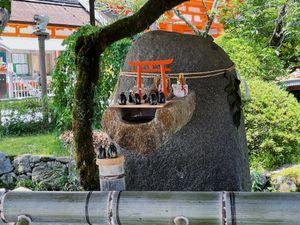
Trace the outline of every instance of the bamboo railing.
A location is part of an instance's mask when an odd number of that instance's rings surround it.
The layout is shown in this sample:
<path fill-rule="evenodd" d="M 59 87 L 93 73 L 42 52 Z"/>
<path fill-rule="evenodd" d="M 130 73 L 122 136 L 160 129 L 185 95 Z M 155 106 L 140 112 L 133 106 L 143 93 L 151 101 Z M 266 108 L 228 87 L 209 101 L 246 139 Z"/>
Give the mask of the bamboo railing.
<path fill-rule="evenodd" d="M 93 224 L 130 225 L 168 225 L 166 224 L 215 225 L 296 225 L 300 224 L 300 193 L 258 193 L 236 192 L 126 192 L 39 192 L 17 192 L 14 191 L 5 193 L 0 191 L 1 200 L 0 207 L 2 219 L 8 222 L 16 222 L 22 216 L 28 217 L 33 222 L 49 222 Z"/>

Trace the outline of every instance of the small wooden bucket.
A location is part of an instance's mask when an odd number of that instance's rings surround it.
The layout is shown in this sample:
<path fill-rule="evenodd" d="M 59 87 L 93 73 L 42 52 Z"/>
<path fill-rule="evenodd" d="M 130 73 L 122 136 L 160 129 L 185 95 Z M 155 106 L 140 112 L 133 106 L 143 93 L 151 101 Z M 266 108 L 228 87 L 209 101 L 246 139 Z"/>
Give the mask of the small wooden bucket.
<path fill-rule="evenodd" d="M 125 190 L 125 174 L 124 165 L 125 159 L 123 155 L 119 155 L 117 158 L 97 159 L 96 162 L 99 168 L 100 184 L 100 190 L 103 191 L 120 191 Z"/>

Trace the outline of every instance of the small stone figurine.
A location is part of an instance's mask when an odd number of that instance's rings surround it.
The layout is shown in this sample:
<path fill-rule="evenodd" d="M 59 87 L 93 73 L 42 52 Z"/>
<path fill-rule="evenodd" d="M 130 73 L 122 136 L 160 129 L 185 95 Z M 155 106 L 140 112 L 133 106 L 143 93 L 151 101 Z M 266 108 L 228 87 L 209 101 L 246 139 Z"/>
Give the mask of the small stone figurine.
<path fill-rule="evenodd" d="M 151 92 L 149 95 L 149 104 L 152 105 L 157 105 L 158 101 L 157 97 L 157 93 L 155 92 Z"/>
<path fill-rule="evenodd" d="M 149 101 L 147 94 L 144 94 L 143 97 L 144 102 L 146 103 L 150 102 Z"/>
<path fill-rule="evenodd" d="M 127 101 L 127 99 L 124 92 L 122 92 L 119 97 L 118 102 L 119 105 L 126 105 Z"/>
<path fill-rule="evenodd" d="M 106 148 L 102 145 L 97 149 L 98 153 L 98 158 L 101 159 L 117 158 L 118 154 L 116 146 L 112 143 L 109 144 L 111 145 L 107 148 Z"/>
<path fill-rule="evenodd" d="M 161 103 L 165 103 L 166 101 L 166 99 L 164 94 L 161 90 L 158 94 L 158 102 Z"/>
<path fill-rule="evenodd" d="M 107 158 L 106 149 L 102 144 L 97 150 L 98 152 L 98 157 L 99 159 L 103 159 Z"/>
<path fill-rule="evenodd" d="M 117 150 L 116 146 L 112 143 L 111 143 L 107 151 L 107 158 L 117 158 L 117 153 L 118 155 Z"/>
<path fill-rule="evenodd" d="M 128 97 L 128 102 L 130 103 L 134 103 L 133 93 L 134 92 L 130 91 Z"/>
<path fill-rule="evenodd" d="M 137 93 L 135 93 L 134 100 L 135 104 L 141 104 L 141 96 Z"/>

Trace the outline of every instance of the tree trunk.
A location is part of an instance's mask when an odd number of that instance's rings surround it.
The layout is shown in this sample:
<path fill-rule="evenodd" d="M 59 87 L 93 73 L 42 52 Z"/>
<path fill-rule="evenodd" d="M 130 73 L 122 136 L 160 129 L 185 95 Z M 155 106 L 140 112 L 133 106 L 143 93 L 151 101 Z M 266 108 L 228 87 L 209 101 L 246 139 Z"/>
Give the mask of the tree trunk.
<path fill-rule="evenodd" d="M 100 53 L 96 51 L 90 43 L 86 42 L 81 49 L 86 51 L 80 51 L 76 58 L 77 64 L 77 81 L 75 86 L 73 116 L 73 126 L 75 146 L 75 156 L 77 164 L 77 170 L 79 174 L 81 186 L 86 190 L 99 190 L 98 168 L 95 161 L 96 157 L 93 145 L 92 132 L 92 121 L 94 114 L 94 99 L 96 86 L 99 75 L 99 59 Z"/>
<path fill-rule="evenodd" d="M 98 169 L 95 161 L 96 157 L 93 146 L 92 131 L 92 121 L 94 114 L 94 101 L 95 89 L 99 76 L 99 58 L 104 49 L 116 41 L 143 31 L 159 18 L 166 10 L 169 10 L 187 0 L 149 0 L 138 12 L 131 16 L 122 19 L 104 28 L 100 28 L 92 34 L 80 37 L 77 41 L 75 50 L 76 54 L 77 78 L 77 82 L 75 86 L 73 113 L 73 127 L 75 146 L 75 153 L 80 182 L 81 186 L 86 190 L 99 190 Z"/>
<path fill-rule="evenodd" d="M 284 39 L 284 20 L 288 12 L 288 7 L 285 3 L 281 9 L 277 18 L 275 22 L 275 26 L 272 37 L 271 38 L 269 44 L 270 47 L 279 47 Z"/>

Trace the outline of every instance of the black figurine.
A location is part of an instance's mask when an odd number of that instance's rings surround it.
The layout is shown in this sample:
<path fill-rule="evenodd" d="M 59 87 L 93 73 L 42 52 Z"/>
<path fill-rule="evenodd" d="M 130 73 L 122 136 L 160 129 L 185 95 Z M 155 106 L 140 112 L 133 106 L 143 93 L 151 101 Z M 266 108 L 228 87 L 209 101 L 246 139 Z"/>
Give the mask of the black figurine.
<path fill-rule="evenodd" d="M 158 101 L 157 97 L 157 93 L 155 92 L 151 92 L 149 95 L 149 104 L 152 105 L 157 105 Z"/>
<path fill-rule="evenodd" d="M 118 102 L 119 105 L 126 105 L 127 99 L 124 93 L 125 92 L 122 92 L 119 97 Z"/>
<path fill-rule="evenodd" d="M 135 93 L 134 100 L 135 104 L 141 104 L 141 96 L 137 93 Z"/>
<path fill-rule="evenodd" d="M 107 157 L 110 158 L 117 158 L 117 153 L 118 155 L 117 150 L 116 146 L 112 143 L 111 143 L 107 151 Z"/>
<path fill-rule="evenodd" d="M 150 102 L 149 101 L 147 94 L 144 94 L 143 97 L 144 102 L 146 103 Z"/>
<path fill-rule="evenodd" d="M 103 159 L 107 157 L 106 150 L 106 148 L 101 145 L 97 150 L 98 152 L 98 157 L 99 159 Z"/>
<path fill-rule="evenodd" d="M 131 90 L 128 96 L 128 102 L 130 103 L 134 103 L 133 94 Z"/>
<path fill-rule="evenodd" d="M 161 90 L 158 95 L 158 102 L 161 103 L 165 103 L 166 101 L 166 99 L 164 94 Z"/>

